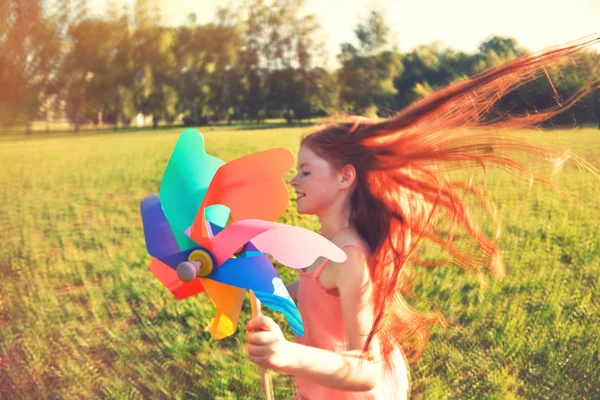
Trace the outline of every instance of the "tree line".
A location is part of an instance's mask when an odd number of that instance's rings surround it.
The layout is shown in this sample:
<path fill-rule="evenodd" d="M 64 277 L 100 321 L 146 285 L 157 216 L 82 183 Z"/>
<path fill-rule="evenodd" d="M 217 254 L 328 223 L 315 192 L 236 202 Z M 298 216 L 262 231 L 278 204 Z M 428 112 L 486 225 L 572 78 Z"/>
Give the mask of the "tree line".
<path fill-rule="evenodd" d="M 115 0 L 109 1 L 105 15 L 92 15 L 86 0 L 7 0 L 0 8 L 0 126 L 31 126 L 32 121 L 65 118 L 77 129 L 84 124 L 129 125 L 137 113 L 152 115 L 155 125 L 160 121 L 172 123 L 183 116 L 183 123 L 194 125 L 227 120 L 258 121 L 268 118 L 284 118 L 289 122 L 329 115 L 337 111 L 368 116 L 392 114 L 431 92 L 527 52 L 514 38 L 495 36 L 484 39 L 475 52 L 469 53 L 453 49 L 440 42 L 422 45 L 404 54 L 393 46 L 393 38 L 381 11 L 371 11 L 357 23 L 352 40 L 342 44 L 337 55 L 328 54 L 317 17 L 302 12 L 302 0 L 247 0 L 236 10 L 219 8 L 211 23 L 199 24 L 195 14 L 190 14 L 185 23 L 176 27 L 163 25 L 157 0 L 137 0 L 132 9 L 121 8 Z M 514 113 L 542 109 L 555 105 L 600 80 L 600 54 L 589 51 L 578 64 L 547 71 L 545 75 L 514 92 L 499 105 Z M 575 107 L 553 118 L 555 124 L 575 124 L 600 121 L 600 93 L 592 92 Z M 337 67 L 329 68 L 331 57 L 336 57 Z"/>

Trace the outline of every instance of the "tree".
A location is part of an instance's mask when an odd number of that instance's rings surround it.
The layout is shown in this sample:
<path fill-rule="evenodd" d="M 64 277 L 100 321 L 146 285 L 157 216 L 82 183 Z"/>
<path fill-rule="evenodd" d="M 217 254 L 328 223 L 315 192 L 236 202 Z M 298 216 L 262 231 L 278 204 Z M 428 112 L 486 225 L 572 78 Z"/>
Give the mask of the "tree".
<path fill-rule="evenodd" d="M 342 65 L 338 73 L 338 78 L 340 86 L 340 103 L 348 111 L 360 114 L 373 114 L 384 109 L 392 110 L 395 106 L 394 97 L 397 91 L 393 83 L 393 77 L 402 71 L 402 66 L 399 55 L 395 52 L 381 50 L 387 42 L 388 31 L 382 12 L 372 11 L 367 21 L 358 25 L 355 31 L 358 42 L 358 48 L 349 43 L 342 44 L 339 59 Z"/>
<path fill-rule="evenodd" d="M 207 109 L 214 119 L 219 120 L 233 117 L 234 109 L 239 110 L 243 90 L 241 69 L 235 67 L 238 61 L 238 52 L 241 42 L 241 28 L 237 16 L 227 9 L 221 7 L 217 12 L 217 21 L 212 27 L 213 31 L 209 50 L 214 67 L 209 80 L 209 93 L 207 101 Z"/>
<path fill-rule="evenodd" d="M 0 94 L 0 125 L 12 126 L 20 124 L 25 124 L 29 133 L 32 120 L 40 116 L 40 106 L 48 103 L 53 93 L 55 72 L 58 66 L 60 51 L 60 43 L 58 39 L 58 28 L 55 20 L 51 18 L 47 19 L 43 17 L 42 2 L 33 0 L 26 2 L 14 0 L 8 0 L 8 3 L 1 7 L 0 16 L 0 86 L 2 90 Z"/>
<path fill-rule="evenodd" d="M 523 55 L 526 53 L 526 49 L 519 44 L 517 40 L 511 37 L 495 36 L 491 36 L 491 37 L 482 42 L 479 46 L 477 57 L 477 63 L 475 68 L 475 72 L 480 72 L 494 66 Z"/>
<path fill-rule="evenodd" d="M 121 15 L 116 10 L 108 17 L 114 29 L 116 47 L 111 51 L 114 56 L 111 60 L 111 64 L 110 73 L 112 77 L 109 87 L 106 87 L 107 92 L 107 102 L 104 114 L 105 121 L 114 124 L 116 129 L 119 123 L 126 125 L 130 125 L 129 124 L 137 112 L 134 93 L 132 89 L 134 87 L 136 66 L 135 61 L 135 50 L 133 38 L 133 31 L 129 19 L 125 14 Z"/>
<path fill-rule="evenodd" d="M 262 0 L 254 0 L 248 4 L 244 12 L 245 18 L 238 63 L 241 70 L 245 72 L 243 80 L 245 91 L 243 109 L 250 119 L 260 119 L 268 110 L 271 115 L 285 115 L 290 123 L 294 116 L 305 118 L 310 116 L 312 108 L 310 102 L 310 84 L 307 80 L 310 71 L 316 63 L 323 61 L 323 44 L 319 35 L 320 28 L 315 15 L 300 15 L 304 2 L 291 0 L 276 0 L 269 2 Z"/>
<path fill-rule="evenodd" d="M 577 125 L 587 121 L 596 121 L 600 128 L 600 99 L 597 87 L 600 83 L 600 54 L 596 52 L 588 51 L 579 55 L 576 63 L 570 63 L 559 69 L 555 69 L 548 71 L 548 75 L 539 79 L 542 90 L 546 95 L 546 98 L 551 98 L 552 106 L 563 104 L 566 100 L 576 95 L 582 90 L 590 89 L 590 92 L 582 100 L 566 111 L 558 115 L 551 120 L 554 123 L 562 125 Z"/>
<path fill-rule="evenodd" d="M 396 96 L 396 103 L 399 108 L 404 108 L 416 100 L 425 96 L 436 90 L 446 86 L 455 81 L 471 76 L 478 60 L 477 57 L 445 47 L 441 42 L 434 42 L 429 44 L 419 46 L 409 53 L 403 55 L 402 60 L 404 72 L 394 78 L 394 85 L 398 92 Z"/>
<path fill-rule="evenodd" d="M 577 55 L 576 61 L 563 65 L 541 71 L 539 77 L 507 94 L 497 103 L 491 113 L 492 117 L 498 114 L 502 117 L 508 115 L 516 115 L 533 114 L 561 106 L 583 90 L 591 89 L 600 82 L 600 55 L 596 52 L 587 51 Z M 594 90 L 567 110 L 557 115 L 544 123 L 547 125 L 576 125 L 590 121 L 598 120 L 600 113 L 596 92 Z M 510 50 L 503 53 L 508 57 L 514 57 L 519 54 Z M 494 55 L 502 52 L 493 50 Z M 514 42 L 510 42 L 510 47 L 514 46 Z M 498 46 L 502 49 L 507 46 Z"/>
<path fill-rule="evenodd" d="M 111 21 L 97 19 L 85 19 L 69 28 L 70 50 L 64 60 L 59 76 L 63 88 L 61 96 L 66 102 L 66 114 L 78 131 L 80 124 L 93 122 L 100 125 L 106 120 L 116 124 L 119 120 L 127 122 L 131 117 L 132 103 L 133 99 L 129 89 L 133 83 L 134 66 L 132 61 L 129 31 L 126 19 Z"/>
<path fill-rule="evenodd" d="M 161 16 L 160 8 L 156 0 L 136 0 L 134 13 L 135 17 L 135 28 L 133 39 L 136 45 L 134 55 L 137 72 L 134 76 L 134 103 L 138 111 L 153 116 L 153 127 L 157 127 L 159 119 L 164 118 L 172 120 L 175 116 L 178 99 L 178 90 L 174 88 L 177 74 L 177 68 L 176 56 L 173 50 L 176 43 L 176 32 L 174 28 L 160 26 Z"/>
<path fill-rule="evenodd" d="M 209 111 L 209 105 L 211 94 L 210 79 L 216 68 L 215 57 L 213 50 L 216 46 L 215 41 L 215 30 L 213 25 L 199 26 L 194 24 L 177 29 L 175 43 L 172 49 L 174 56 L 174 70 L 173 80 L 178 96 L 177 111 L 195 118 L 204 117 Z"/>
<path fill-rule="evenodd" d="M 318 116 L 325 116 L 335 111 L 338 107 L 339 89 L 336 75 L 321 67 L 316 67 L 309 72 L 307 81 L 310 83 L 310 89 L 308 93 L 311 106 L 311 114 Z"/>

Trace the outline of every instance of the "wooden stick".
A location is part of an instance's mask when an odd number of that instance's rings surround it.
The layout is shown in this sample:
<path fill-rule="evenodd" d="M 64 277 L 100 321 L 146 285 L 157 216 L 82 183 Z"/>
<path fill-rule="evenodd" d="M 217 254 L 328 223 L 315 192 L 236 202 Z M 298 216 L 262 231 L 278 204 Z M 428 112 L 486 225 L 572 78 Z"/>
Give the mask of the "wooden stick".
<path fill-rule="evenodd" d="M 264 367 L 260 367 L 261 373 L 261 381 L 263 393 L 266 400 L 273 400 L 273 394 L 272 389 L 271 378 L 268 369 Z M 262 315 L 261 310 L 261 303 L 250 289 L 250 296 L 252 315 L 253 318 L 257 316 Z"/>

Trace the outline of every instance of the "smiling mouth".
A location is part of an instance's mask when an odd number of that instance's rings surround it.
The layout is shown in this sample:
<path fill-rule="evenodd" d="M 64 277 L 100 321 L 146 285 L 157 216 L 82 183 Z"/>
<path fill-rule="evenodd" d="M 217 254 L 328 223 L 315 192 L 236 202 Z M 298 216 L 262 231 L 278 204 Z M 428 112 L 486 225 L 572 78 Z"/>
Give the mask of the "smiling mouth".
<path fill-rule="evenodd" d="M 306 196 L 306 194 L 297 194 L 297 200 L 298 200 Z"/>

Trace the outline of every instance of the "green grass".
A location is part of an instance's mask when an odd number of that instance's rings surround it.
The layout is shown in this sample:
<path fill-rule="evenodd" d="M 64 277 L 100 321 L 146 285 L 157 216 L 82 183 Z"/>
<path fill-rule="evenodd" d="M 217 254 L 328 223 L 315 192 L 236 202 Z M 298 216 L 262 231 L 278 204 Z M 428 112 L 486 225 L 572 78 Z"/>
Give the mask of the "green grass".
<path fill-rule="evenodd" d="M 178 135 L 179 129 L 155 132 L 87 134 L 0 140 L 0 398 L 153 398 L 247 399 L 260 398 L 259 369 L 247 360 L 241 328 L 233 337 L 217 342 L 204 330 L 215 310 L 203 294 L 178 303 L 149 272 L 139 209 L 141 198 L 158 190 L 160 179 Z M 600 283 L 600 181 L 569 166 L 556 176 L 557 182 L 575 196 L 571 203 L 544 187 L 531 187 L 507 175 L 490 174 L 489 189 L 498 199 L 499 214 L 503 221 L 502 245 L 509 275 L 482 288 L 475 279 L 449 267 L 425 271 L 416 292 L 431 299 L 445 311 L 447 318 L 465 327 L 465 333 L 436 327 L 424 357 L 411 368 L 414 399 L 600 398 L 600 307 L 597 290 Z M 279 146 L 297 152 L 299 136 L 311 127 L 262 130 L 204 130 L 208 152 L 228 161 L 248 153 Z M 519 133 L 534 141 L 567 147 L 598 165 L 600 161 L 600 130 L 587 130 Z M 279 221 L 318 230 L 316 218 L 298 215 L 291 200 L 289 210 Z M 274 374 L 275 399 L 290 398 L 294 391 L 291 377 Z M 239 329 L 250 316 L 249 304 L 245 303 Z M 293 279 L 294 271 L 280 269 L 284 282 Z M 290 339 L 292 334 L 280 315 L 274 315 Z"/>

